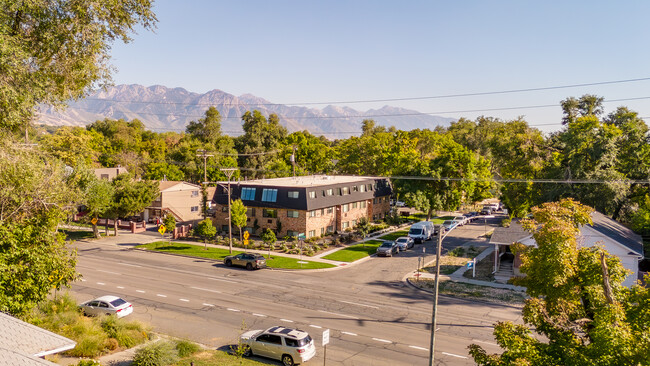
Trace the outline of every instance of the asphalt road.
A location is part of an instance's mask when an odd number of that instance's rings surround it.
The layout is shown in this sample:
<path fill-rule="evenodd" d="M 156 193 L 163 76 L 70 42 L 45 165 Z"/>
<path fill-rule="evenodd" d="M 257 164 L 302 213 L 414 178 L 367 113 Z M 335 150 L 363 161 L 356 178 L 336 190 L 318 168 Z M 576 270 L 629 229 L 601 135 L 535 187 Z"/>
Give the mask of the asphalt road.
<path fill-rule="evenodd" d="M 432 307 L 432 294 L 412 288 L 403 281 L 405 274 L 415 269 L 424 246 L 428 261 L 433 259 L 434 243 L 429 241 L 393 258 L 371 258 L 343 268 L 321 271 L 299 271 L 263 270 L 250 272 L 243 269 L 229 268 L 211 261 L 131 250 L 134 242 L 143 236 L 123 236 L 117 239 L 78 243 L 79 259 L 77 268 L 84 278 L 73 286 L 73 292 L 81 302 L 103 294 L 114 294 L 123 297 L 134 304 L 134 312 L 130 317 L 152 324 L 156 331 L 202 343 L 215 348 L 223 348 L 236 343 L 238 335 L 245 329 L 262 329 L 278 324 L 307 330 L 316 341 L 317 355 L 309 364 L 323 364 L 322 331 L 330 328 L 330 343 L 327 347 L 327 365 L 427 365 Z M 475 342 L 492 352 L 500 351 L 492 337 L 492 325 L 499 320 L 522 321 L 519 308 L 440 296 L 439 301 L 435 353 L 436 365 L 473 365 L 466 346 Z M 483 221 L 453 231 L 445 240 L 444 247 L 449 248 L 474 240 L 485 229 Z"/>

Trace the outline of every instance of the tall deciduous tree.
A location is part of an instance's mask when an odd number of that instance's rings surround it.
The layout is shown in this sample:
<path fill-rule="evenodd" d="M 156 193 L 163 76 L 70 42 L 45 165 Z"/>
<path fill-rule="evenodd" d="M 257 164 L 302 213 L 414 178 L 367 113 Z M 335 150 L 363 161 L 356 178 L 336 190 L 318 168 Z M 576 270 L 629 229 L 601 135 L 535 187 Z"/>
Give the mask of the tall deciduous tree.
<path fill-rule="evenodd" d="M 231 213 L 231 220 L 232 224 L 239 228 L 239 232 L 240 238 L 240 242 L 242 242 L 242 227 L 246 226 L 247 220 L 247 208 L 243 203 L 241 199 L 231 201 L 230 207 Z"/>
<path fill-rule="evenodd" d="M 221 136 L 221 116 L 219 112 L 215 107 L 211 106 L 205 113 L 205 117 L 198 120 L 198 122 L 190 121 L 186 128 L 186 132 L 194 137 L 204 143 L 215 145 Z"/>
<path fill-rule="evenodd" d="M 248 111 L 242 116 L 244 135 L 238 137 L 235 141 L 235 145 L 239 153 L 242 154 L 239 159 L 239 166 L 247 170 L 247 175 L 254 177 L 261 177 L 265 175 L 266 171 L 270 170 L 270 166 L 278 159 L 277 156 L 283 142 L 287 135 L 287 130 L 279 122 L 279 117 L 275 114 L 269 115 L 268 120 L 260 111 L 256 110 L 252 112 Z"/>
<path fill-rule="evenodd" d="M 479 365 L 642 365 L 650 363 L 650 330 L 647 325 L 650 320 L 650 313 L 647 308 L 650 303 L 650 291 L 646 288 L 638 286 L 628 289 L 621 284 L 627 274 L 618 257 L 613 257 L 600 247 L 581 247 L 576 238 L 581 226 L 591 223 L 590 213 L 592 209 L 569 199 L 554 203 L 547 203 L 533 209 L 533 219 L 524 221 L 524 227 L 533 233 L 537 247 L 529 248 L 519 245 L 514 250 L 522 255 L 521 271 L 527 276 L 517 282 L 526 286 L 529 298 L 523 310 L 524 326 L 502 321 L 495 326 L 494 334 L 497 342 L 505 351 L 501 354 L 488 355 L 479 345 L 470 345 L 470 354 Z M 535 329 L 543 338 L 534 336 L 530 329 Z"/>
<path fill-rule="evenodd" d="M 111 208 L 106 214 L 115 220 L 114 227 L 114 234 L 117 235 L 117 219 L 123 217 L 131 216 L 140 213 L 154 201 L 158 197 L 159 193 L 158 183 L 153 181 L 137 181 L 131 173 L 126 174 L 121 174 L 114 178 L 112 182 L 115 191 L 113 196 L 113 200 Z M 173 231 L 173 227 L 167 229 Z"/>
<path fill-rule="evenodd" d="M 83 97 L 91 88 L 110 82 L 109 50 L 116 39 L 127 42 L 137 26 L 141 25 L 146 29 L 151 29 L 156 23 L 151 0 L 117 0 L 108 2 L 98 0 L 56 1 L 40 0 L 24 1 L 2 0 L 0 4 L 0 68 L 0 126 L 4 128 L 15 128 L 23 126 L 31 120 L 35 107 L 41 103 L 60 105 L 68 100 Z"/>

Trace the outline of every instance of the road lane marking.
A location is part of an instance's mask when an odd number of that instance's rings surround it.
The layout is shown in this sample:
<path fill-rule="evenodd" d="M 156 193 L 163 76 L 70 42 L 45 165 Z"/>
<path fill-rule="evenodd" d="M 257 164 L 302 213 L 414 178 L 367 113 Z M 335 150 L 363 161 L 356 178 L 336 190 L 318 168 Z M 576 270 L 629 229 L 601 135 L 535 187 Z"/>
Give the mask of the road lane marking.
<path fill-rule="evenodd" d="M 119 289 L 124 289 L 124 287 L 122 286 L 115 286 Z"/>
<path fill-rule="evenodd" d="M 190 288 L 204 291 L 216 293 L 221 293 L 221 291 L 209 289 L 202 288 L 196 287 L 190 287 Z"/>
<path fill-rule="evenodd" d="M 97 282 L 98 285 L 105 285 L 105 283 L 101 282 Z"/>
<path fill-rule="evenodd" d="M 204 306 L 214 307 L 215 305 L 207 303 L 203 303 Z"/>
<path fill-rule="evenodd" d="M 375 338 L 373 338 L 371 339 L 379 342 L 388 343 L 392 343 L 392 341 L 383 339 Z"/>
<path fill-rule="evenodd" d="M 453 354 L 445 352 L 441 352 L 442 354 L 454 357 L 466 359 L 469 357 Z"/>
<path fill-rule="evenodd" d="M 85 279 L 81 279 L 82 282 L 86 282 L 88 280 Z"/>
<path fill-rule="evenodd" d="M 293 320 L 285 319 L 281 318 L 280 321 L 282 321 L 291 323 L 295 322 Z"/>
<path fill-rule="evenodd" d="M 178 300 L 185 302 L 189 302 L 190 300 L 182 298 L 181 298 Z"/>
<path fill-rule="evenodd" d="M 143 290 L 136 290 L 136 292 L 141 293 L 145 293 L 145 291 Z"/>
<path fill-rule="evenodd" d="M 411 345 L 408 347 L 415 349 L 426 351 L 428 351 L 428 348 L 425 348 Z"/>
<path fill-rule="evenodd" d="M 127 266 L 136 267 L 141 268 L 143 266 L 139 265 L 131 264 L 127 263 L 119 262 L 116 264 Z"/>
<path fill-rule="evenodd" d="M 358 317 L 342 314 L 330 312 L 322 310 L 319 310 L 319 312 L 325 313 L 338 316 L 345 317 L 353 319 L 359 319 Z"/>
<path fill-rule="evenodd" d="M 266 315 L 257 313 L 252 313 L 252 315 L 259 317 L 266 317 Z"/>
<path fill-rule="evenodd" d="M 168 296 L 161 294 L 157 294 L 158 297 L 161 297 L 166 298 Z"/>
<path fill-rule="evenodd" d="M 226 280 L 224 279 L 209 277 L 207 277 L 208 279 L 218 281 L 230 283 L 239 283 L 236 281 Z"/>
<path fill-rule="evenodd" d="M 112 271 L 100 270 L 99 269 L 97 270 L 96 271 L 104 273 L 117 275 L 121 275 L 121 273 L 113 272 Z"/>
<path fill-rule="evenodd" d="M 379 309 L 379 307 L 378 306 L 374 306 L 370 305 L 362 304 L 354 302 L 347 301 L 341 300 L 337 300 L 340 302 L 344 303 L 349 304 L 366 307 L 377 309 Z"/>
<path fill-rule="evenodd" d="M 343 331 L 340 333 L 352 336 L 357 336 L 357 334 L 355 333 L 347 332 Z"/>
<path fill-rule="evenodd" d="M 308 325 L 311 327 L 319 329 L 322 329 L 322 327 L 317 325 Z"/>
<path fill-rule="evenodd" d="M 498 346 L 498 344 L 491 342 L 484 341 L 473 339 L 474 342 L 486 344 L 496 346 Z"/>
<path fill-rule="evenodd" d="M 238 312 L 241 310 L 231 308 L 227 308 L 228 311 Z"/>

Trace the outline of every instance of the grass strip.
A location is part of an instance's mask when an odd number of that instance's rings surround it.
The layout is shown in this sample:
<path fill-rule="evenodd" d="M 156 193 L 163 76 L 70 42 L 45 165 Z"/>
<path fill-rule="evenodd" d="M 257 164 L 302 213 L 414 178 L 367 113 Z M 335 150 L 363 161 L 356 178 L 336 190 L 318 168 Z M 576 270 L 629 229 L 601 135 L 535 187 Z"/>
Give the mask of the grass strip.
<path fill-rule="evenodd" d="M 357 260 L 361 259 L 376 253 L 377 247 L 383 242 L 380 240 L 376 240 L 372 239 L 362 243 L 350 246 L 323 257 L 325 259 L 343 262 L 353 262 Z"/>
<path fill-rule="evenodd" d="M 228 249 L 209 247 L 204 250 L 204 246 L 181 243 L 172 243 L 159 241 L 141 245 L 138 248 L 154 251 L 169 253 L 191 257 L 195 257 L 211 259 L 223 261 L 226 256 L 231 255 Z M 306 263 L 297 263 L 301 260 L 295 258 L 276 255 L 271 254 L 271 260 L 267 259 L 267 266 L 271 268 L 284 269 L 319 269 L 336 267 L 333 264 L 304 260 L 301 261 Z M 232 256 L 244 252 L 240 250 L 233 250 Z"/>

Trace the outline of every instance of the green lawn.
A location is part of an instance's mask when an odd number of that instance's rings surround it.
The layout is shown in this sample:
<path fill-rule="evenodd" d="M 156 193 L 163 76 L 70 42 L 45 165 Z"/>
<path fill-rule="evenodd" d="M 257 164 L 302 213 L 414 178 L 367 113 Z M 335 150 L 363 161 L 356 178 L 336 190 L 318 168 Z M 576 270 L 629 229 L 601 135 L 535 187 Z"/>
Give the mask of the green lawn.
<path fill-rule="evenodd" d="M 409 229 L 405 229 L 405 230 L 396 231 L 385 235 L 380 237 L 379 238 L 379 239 L 384 240 L 388 240 L 393 241 L 400 237 L 404 236 L 408 236 Z"/>
<path fill-rule="evenodd" d="M 202 245 L 195 245 L 183 243 L 153 242 L 154 243 L 144 244 L 137 247 L 139 248 L 149 250 L 176 254 L 185 256 L 205 258 L 217 260 L 222 260 L 230 254 L 228 249 L 208 247 L 206 251 Z M 298 259 L 271 254 L 271 260 L 267 260 L 267 266 L 271 268 L 286 269 L 318 269 L 335 267 L 334 265 L 320 262 L 308 261 L 306 256 L 302 259 L 304 263 L 299 263 Z M 244 251 L 241 250 L 233 250 L 233 256 Z"/>
<path fill-rule="evenodd" d="M 377 248 L 382 242 L 381 240 L 369 240 L 364 243 L 353 245 L 343 249 L 337 251 L 322 258 L 326 259 L 344 262 L 352 262 L 371 255 L 375 253 Z"/>

